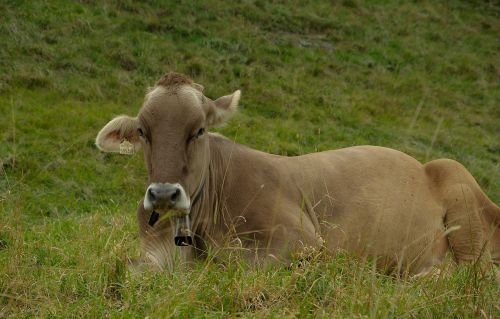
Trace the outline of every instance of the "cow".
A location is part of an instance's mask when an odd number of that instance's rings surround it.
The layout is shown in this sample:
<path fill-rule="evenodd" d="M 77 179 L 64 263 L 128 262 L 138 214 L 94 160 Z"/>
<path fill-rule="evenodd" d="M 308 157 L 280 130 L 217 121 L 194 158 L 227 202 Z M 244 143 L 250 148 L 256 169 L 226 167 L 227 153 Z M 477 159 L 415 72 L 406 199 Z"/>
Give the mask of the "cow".
<path fill-rule="evenodd" d="M 458 162 L 448 159 L 437 159 L 424 164 L 400 151 L 378 146 L 357 146 L 290 157 L 265 153 L 239 144 L 217 133 L 209 133 L 206 129 L 224 124 L 237 108 L 241 94 L 240 90 L 213 100 L 203 95 L 203 87 L 182 74 L 171 72 L 160 78 L 146 96 L 136 118 L 123 115 L 113 119 L 101 129 L 96 138 L 96 146 L 104 152 L 138 151 L 142 148 L 148 175 L 148 186 L 137 210 L 142 258 L 150 264 L 170 268 L 207 256 L 207 251 L 215 251 L 224 257 L 224 251 L 240 251 L 242 257 L 250 262 L 288 262 L 291 257 L 311 249 L 331 253 L 342 250 L 376 258 L 379 269 L 416 274 L 425 273 L 443 261 L 449 250 L 457 263 L 478 263 L 490 265 L 500 261 L 500 209 L 486 196 L 470 173 Z M 175 227 L 183 227 L 189 242 L 175 242 Z M 180 220 L 190 217 L 183 226 L 176 225 L 173 220 Z"/>

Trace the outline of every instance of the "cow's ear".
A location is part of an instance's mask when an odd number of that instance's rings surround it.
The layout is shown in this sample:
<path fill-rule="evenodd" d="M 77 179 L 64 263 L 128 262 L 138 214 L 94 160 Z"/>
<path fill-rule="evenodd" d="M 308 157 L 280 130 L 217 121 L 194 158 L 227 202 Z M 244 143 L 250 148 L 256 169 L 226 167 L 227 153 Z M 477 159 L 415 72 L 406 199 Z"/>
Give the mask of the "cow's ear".
<path fill-rule="evenodd" d="M 200 92 L 203 93 L 204 89 L 205 88 L 201 85 L 197 83 L 192 83 L 192 86 Z"/>
<path fill-rule="evenodd" d="M 105 152 L 120 152 L 120 144 L 125 141 L 127 141 L 131 143 L 135 151 L 139 150 L 141 146 L 141 142 L 137 132 L 138 124 L 137 118 L 122 115 L 115 118 L 108 123 L 101 129 L 96 138 L 95 145 L 101 150 Z"/>
<path fill-rule="evenodd" d="M 223 124 L 234 112 L 237 109 L 241 94 L 241 90 L 238 90 L 233 93 L 234 94 L 223 96 L 215 100 L 212 105 L 208 108 L 206 120 L 208 126 L 217 126 Z"/>

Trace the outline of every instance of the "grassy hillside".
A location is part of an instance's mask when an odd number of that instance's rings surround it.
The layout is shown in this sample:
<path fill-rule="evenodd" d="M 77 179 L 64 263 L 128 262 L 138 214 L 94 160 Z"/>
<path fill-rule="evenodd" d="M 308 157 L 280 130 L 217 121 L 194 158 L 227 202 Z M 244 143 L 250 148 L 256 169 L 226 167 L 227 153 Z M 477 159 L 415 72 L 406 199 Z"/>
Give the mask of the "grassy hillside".
<path fill-rule="evenodd" d="M 125 271 L 125 258 L 139 254 L 134 210 L 147 181 L 140 154 L 130 157 L 100 153 L 93 144 L 96 132 L 116 114 L 135 114 L 140 107 L 146 88 L 168 70 L 186 73 L 205 86 L 206 95 L 216 97 L 242 89 L 241 111 L 219 132 L 239 142 L 267 152 L 291 155 L 361 144 L 380 145 L 400 149 L 424 162 L 441 156 L 456 159 L 468 168 L 491 199 L 500 204 L 500 65 L 500 7 L 492 1 L 407 2 L 389 1 L 242 1 L 237 3 L 209 0 L 203 1 L 1 1 L 0 5 L 0 242 L 0 317 L 158 317 L 219 316 L 416 317 L 500 317 L 499 285 L 489 278 L 481 278 L 468 267 L 438 278 L 401 280 L 376 274 L 370 266 L 344 253 L 334 258 L 319 255 L 305 267 L 250 269 L 236 261 L 202 263 L 189 271 L 170 273 L 146 273 L 136 278 Z"/>

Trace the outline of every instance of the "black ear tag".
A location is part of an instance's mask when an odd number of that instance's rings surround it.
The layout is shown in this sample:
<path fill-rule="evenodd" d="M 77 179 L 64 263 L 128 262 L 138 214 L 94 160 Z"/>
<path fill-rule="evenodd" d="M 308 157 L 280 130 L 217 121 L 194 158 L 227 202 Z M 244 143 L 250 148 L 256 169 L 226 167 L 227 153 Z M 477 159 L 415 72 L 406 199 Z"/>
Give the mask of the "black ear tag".
<path fill-rule="evenodd" d="M 158 221 L 159 217 L 159 213 L 155 212 L 157 211 L 152 211 L 148 224 L 151 226 L 155 226 L 153 225 Z"/>

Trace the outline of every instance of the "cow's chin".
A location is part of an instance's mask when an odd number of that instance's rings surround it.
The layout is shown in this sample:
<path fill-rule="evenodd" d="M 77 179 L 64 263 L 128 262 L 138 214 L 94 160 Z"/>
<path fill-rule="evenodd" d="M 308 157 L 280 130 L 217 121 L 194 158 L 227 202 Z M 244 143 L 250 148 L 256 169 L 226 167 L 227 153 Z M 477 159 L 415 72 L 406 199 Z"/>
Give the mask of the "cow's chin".
<path fill-rule="evenodd" d="M 158 213 L 159 215 L 159 220 L 157 221 L 172 220 L 177 220 L 182 217 L 190 215 L 188 210 L 180 209 L 175 209 L 169 208 L 171 209 L 155 209 L 154 211 Z"/>
<path fill-rule="evenodd" d="M 185 216 L 189 214 L 189 209 L 168 208 L 167 208 L 163 208 L 159 209 L 153 209 L 161 215 L 163 216 L 174 217 L 180 217 Z"/>

